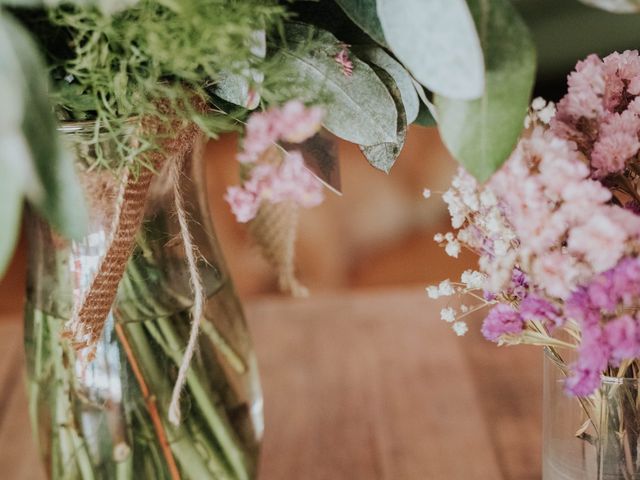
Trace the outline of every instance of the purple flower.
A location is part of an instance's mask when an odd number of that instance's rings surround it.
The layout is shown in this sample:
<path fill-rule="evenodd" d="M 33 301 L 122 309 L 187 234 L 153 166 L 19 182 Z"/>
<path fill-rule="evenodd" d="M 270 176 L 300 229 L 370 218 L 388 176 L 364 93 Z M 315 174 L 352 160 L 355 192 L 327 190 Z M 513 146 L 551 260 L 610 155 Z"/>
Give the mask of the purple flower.
<path fill-rule="evenodd" d="M 604 328 L 607 342 L 611 349 L 611 356 L 614 361 L 618 363 L 625 359 L 634 358 L 640 356 L 640 329 L 637 320 L 629 315 L 624 315 L 607 323 Z"/>
<path fill-rule="evenodd" d="M 485 338 L 496 343 L 503 334 L 514 334 L 519 333 L 523 330 L 524 322 L 520 314 L 508 305 L 504 304 L 498 304 L 488 314 L 483 323 L 481 330 Z"/>
<path fill-rule="evenodd" d="M 564 318 L 559 308 L 549 302 L 536 294 L 530 294 L 521 302 L 519 310 L 522 317 L 525 321 L 530 321 L 534 320 L 543 322 L 547 326 L 552 329 L 561 326 L 564 322 Z"/>
<path fill-rule="evenodd" d="M 582 343 L 579 351 L 580 355 L 577 362 L 572 367 L 571 372 L 571 376 L 566 380 L 565 387 L 568 393 L 572 395 L 582 397 L 590 395 L 600 386 L 601 380 L 601 374 L 608 364 L 610 352 L 605 336 L 599 326 L 587 329 L 583 333 Z"/>

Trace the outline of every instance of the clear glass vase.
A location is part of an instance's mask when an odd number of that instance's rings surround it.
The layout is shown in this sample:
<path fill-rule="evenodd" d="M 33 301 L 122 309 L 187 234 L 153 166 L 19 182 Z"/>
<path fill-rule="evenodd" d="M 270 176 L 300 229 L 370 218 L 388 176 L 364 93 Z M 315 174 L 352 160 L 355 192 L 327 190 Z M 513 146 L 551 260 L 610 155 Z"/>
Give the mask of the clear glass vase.
<path fill-rule="evenodd" d="M 208 296 L 198 344 L 181 398 L 182 423 L 176 428 L 167 419 L 168 404 L 189 333 L 192 299 L 187 264 L 174 209 L 173 191 L 164 170 L 154 178 L 146 203 L 144 219 L 93 360 L 88 364 L 63 335 L 64 324 L 70 317 L 74 302 L 84 294 L 107 248 L 122 174 L 94 166 L 97 147 L 107 159 L 118 150 L 114 142 L 103 140 L 92 146 L 85 141 L 93 134 L 94 124 L 64 125 L 64 137 L 75 153 L 90 219 L 87 235 L 79 241 L 63 240 L 32 212 L 28 216 L 29 263 L 25 325 L 25 343 L 28 371 L 29 409 L 35 436 L 50 479 L 203 479 L 244 480 L 255 478 L 262 424 L 262 400 L 252 347 L 241 307 L 228 275 L 211 225 L 204 182 L 203 164 L 196 148 L 186 161 L 182 189 L 190 221 L 191 233 L 200 252 L 199 268 Z"/>
<path fill-rule="evenodd" d="M 603 376 L 602 387 L 590 397 L 578 398 L 568 396 L 563 388 L 567 372 L 567 364 L 574 360 L 573 355 L 545 348 L 544 365 L 543 415 L 543 480 L 640 480 L 640 386 L 637 378 L 620 378 Z"/>

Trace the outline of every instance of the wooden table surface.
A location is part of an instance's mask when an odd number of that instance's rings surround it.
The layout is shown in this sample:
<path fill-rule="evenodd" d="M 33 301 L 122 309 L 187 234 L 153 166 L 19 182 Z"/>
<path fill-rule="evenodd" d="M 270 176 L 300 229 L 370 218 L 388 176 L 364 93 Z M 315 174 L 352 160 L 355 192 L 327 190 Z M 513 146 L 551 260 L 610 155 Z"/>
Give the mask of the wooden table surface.
<path fill-rule="evenodd" d="M 481 339 L 474 323 L 468 335 L 460 340 L 438 317 L 438 306 L 425 298 L 422 288 L 313 297 L 307 300 L 268 298 L 250 301 L 246 306 L 261 369 L 265 399 L 266 426 L 260 480 L 374 480 L 539 479 L 541 439 L 541 351 L 528 347 L 500 348 Z M 27 417 L 20 320 L 16 317 L 0 319 L 0 479 L 35 480 L 43 478 L 31 438 Z"/>

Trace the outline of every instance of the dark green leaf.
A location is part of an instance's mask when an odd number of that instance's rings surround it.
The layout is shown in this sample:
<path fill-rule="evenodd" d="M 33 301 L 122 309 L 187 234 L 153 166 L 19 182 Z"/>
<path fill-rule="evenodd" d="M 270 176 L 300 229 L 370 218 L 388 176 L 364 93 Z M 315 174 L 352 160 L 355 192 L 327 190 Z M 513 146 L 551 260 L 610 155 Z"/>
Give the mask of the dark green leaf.
<path fill-rule="evenodd" d="M 419 112 L 417 117 L 413 123 L 425 127 L 432 127 L 437 126 L 437 123 L 431 112 L 427 106 L 421 102 Z"/>
<path fill-rule="evenodd" d="M 376 72 L 385 84 L 394 99 L 398 113 L 397 130 L 396 140 L 393 142 L 386 142 L 370 146 L 361 146 L 360 149 L 371 165 L 387 173 L 389 173 L 404 145 L 407 128 L 407 120 L 403 104 L 403 100 L 401 92 L 395 82 L 394 78 L 384 70 L 374 67 Z"/>
<path fill-rule="evenodd" d="M 407 119 L 407 123 L 411 123 L 417 118 L 419 107 L 419 100 L 418 95 L 414 87 L 412 79 L 410 75 L 402 65 L 381 48 L 373 46 L 354 46 L 352 50 L 356 55 L 370 64 L 372 64 L 382 69 L 392 76 L 395 83 L 401 94 L 403 104 Z"/>
<path fill-rule="evenodd" d="M 376 0 L 336 0 L 336 2 L 353 22 L 357 25 L 373 39 L 381 45 L 386 46 L 385 38 L 383 32 L 376 10 Z"/>
<path fill-rule="evenodd" d="M 452 98 L 469 99 L 481 97 L 484 87 L 484 70 L 482 50 L 473 20 L 464 0 L 377 0 L 377 10 L 386 40 L 394 54 L 412 73 L 415 78 L 433 92 Z"/>
<path fill-rule="evenodd" d="M 443 140 L 453 155 L 479 180 L 484 181 L 504 162 L 512 150 L 523 127 L 523 121 L 526 114 L 535 73 L 535 50 L 529 33 L 524 23 L 508 0 L 468 0 L 479 31 L 486 60 L 487 81 L 486 90 L 481 98 L 473 101 L 454 100 L 437 94 L 435 98 L 438 124 Z"/>
<path fill-rule="evenodd" d="M 640 12 L 640 0 L 580 0 L 582 3 L 605 10 L 616 13 L 636 13 Z"/>
<path fill-rule="evenodd" d="M 364 62 L 352 55 L 353 69 L 352 75 L 346 75 L 334 57 L 342 48 L 336 38 L 328 32 L 301 24 L 288 24 L 287 31 L 288 48 L 280 49 L 282 67 L 296 73 L 299 84 L 312 86 L 318 90 L 314 95 L 325 94 L 328 98 L 325 105 L 326 113 L 323 125 L 336 136 L 360 145 L 372 145 L 384 142 L 394 142 L 396 138 L 397 113 L 394 101 L 383 83 L 371 68 Z M 309 53 L 305 50 L 296 50 L 295 45 L 310 41 L 316 42 L 322 46 Z"/>

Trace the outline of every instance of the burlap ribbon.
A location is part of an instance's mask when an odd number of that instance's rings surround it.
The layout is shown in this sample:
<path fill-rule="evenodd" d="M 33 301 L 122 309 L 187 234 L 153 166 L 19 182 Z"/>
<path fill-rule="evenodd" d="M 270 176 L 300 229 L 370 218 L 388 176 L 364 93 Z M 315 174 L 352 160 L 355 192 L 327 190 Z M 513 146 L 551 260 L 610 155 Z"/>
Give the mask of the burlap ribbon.
<path fill-rule="evenodd" d="M 197 252 L 190 234 L 180 184 L 185 157 L 190 154 L 201 154 L 206 138 L 195 124 L 175 121 L 171 126 L 175 129 L 169 140 L 162 141 L 160 148 L 145 154 L 145 160 L 153 169 L 145 168 L 136 174 L 128 167 L 124 172 L 115 201 L 115 210 L 108 237 L 106 250 L 100 261 L 98 269 L 85 292 L 74 306 L 71 318 L 65 325 L 65 337 L 70 338 L 77 350 L 82 352 L 86 362 L 91 361 L 95 355 L 96 345 L 102 334 L 106 320 L 111 310 L 128 262 L 135 245 L 135 237 L 142 223 L 151 185 L 155 175 L 154 171 L 169 167 L 181 237 L 184 245 L 194 300 L 192 330 L 175 386 L 169 411 L 169 419 L 176 424 L 180 421 L 179 398 L 196 344 L 198 329 L 203 314 L 204 292 L 196 261 Z M 142 131 L 169 136 L 159 122 L 148 119 L 142 122 Z"/>

